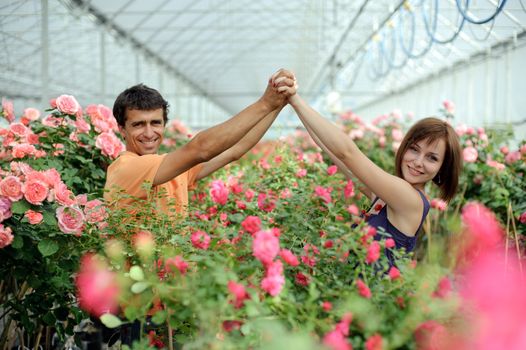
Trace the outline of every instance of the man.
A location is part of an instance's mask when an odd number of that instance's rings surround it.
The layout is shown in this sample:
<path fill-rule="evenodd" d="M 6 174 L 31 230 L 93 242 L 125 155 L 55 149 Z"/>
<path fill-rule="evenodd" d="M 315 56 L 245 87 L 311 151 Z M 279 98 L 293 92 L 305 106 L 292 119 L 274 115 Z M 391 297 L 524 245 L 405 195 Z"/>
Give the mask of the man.
<path fill-rule="evenodd" d="M 238 159 L 257 143 L 275 119 L 280 111 L 287 102 L 287 97 L 295 92 L 295 80 L 291 73 L 280 70 L 272 76 L 262 97 L 257 101 L 226 121 L 199 133 L 185 145 L 167 154 L 158 154 L 167 120 L 168 104 L 157 91 L 141 84 L 132 87 L 122 92 L 114 103 L 113 112 L 125 141 L 126 149 L 108 168 L 104 197 L 111 207 L 133 204 L 134 198 L 119 198 L 116 192 L 123 190 L 126 194 L 136 198 L 146 199 L 153 195 L 159 210 L 167 214 L 186 215 L 186 208 L 188 204 L 188 189 L 192 188 L 196 181 L 205 177 L 229 163 Z M 145 182 L 152 183 L 151 193 L 147 193 L 143 186 Z M 165 196 L 157 196 L 161 192 L 165 192 Z M 175 206 L 170 205 L 175 199 Z"/>

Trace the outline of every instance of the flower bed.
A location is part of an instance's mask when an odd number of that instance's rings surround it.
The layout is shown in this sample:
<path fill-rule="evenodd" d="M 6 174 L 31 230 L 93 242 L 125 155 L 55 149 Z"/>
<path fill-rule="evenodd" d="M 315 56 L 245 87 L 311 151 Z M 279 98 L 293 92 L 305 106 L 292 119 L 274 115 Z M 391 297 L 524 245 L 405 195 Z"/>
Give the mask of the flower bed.
<path fill-rule="evenodd" d="M 155 334 L 151 333 L 138 346 L 184 344 L 185 348 L 319 348 L 321 344 L 334 349 L 366 348 L 373 349 L 408 347 L 426 348 L 438 338 L 449 340 L 441 348 L 463 348 L 487 343 L 488 335 L 497 345 L 525 325 L 519 315 L 526 303 L 518 270 L 526 224 L 524 175 L 526 149 L 522 140 L 517 151 L 499 143 L 488 143 L 490 131 L 457 128 L 464 147 L 465 165 L 460 194 L 448 208 L 436 199 L 420 245 L 427 253 L 409 257 L 397 251 L 397 267 L 389 267 L 383 250 L 393 250 L 393 240 L 373 241 L 374 232 L 359 216 L 368 204 L 351 181 L 344 179 L 302 132 L 282 141 L 262 143 L 242 160 L 216 173 L 213 179 L 202 183 L 192 194 L 190 217 L 176 221 L 155 213 L 151 203 L 137 202 L 135 220 L 129 220 L 129 212 L 106 212 L 100 201 L 105 167 L 122 149 L 109 108 L 97 104 L 82 110 L 72 96 L 59 96 L 43 119 L 31 108 L 15 123 L 6 101 L 2 112 L 12 122 L 0 132 L 2 139 L 2 178 L 0 182 L 0 250 L 2 282 L 0 294 L 5 325 L 1 345 L 15 341 L 14 328 L 23 329 L 32 339 L 32 345 L 41 340 L 45 327 L 52 327 L 62 334 L 71 334 L 73 326 L 86 316 L 77 305 L 114 327 L 127 320 L 151 318 L 159 327 Z M 400 114 L 384 115 L 368 125 L 351 113 L 343 114 L 341 124 L 378 165 L 392 170 L 395 149 L 404 132 Z M 175 125 L 165 147 L 185 142 L 188 132 Z M 470 325 L 471 337 L 458 330 Z M 491 307 L 483 302 L 490 297 L 497 302 Z M 486 284 L 488 273 L 498 284 Z M 485 323 L 472 322 L 478 318 L 492 320 Z M 511 254 L 507 246 L 511 244 L 518 250 Z M 475 200 L 482 204 L 464 205 Z"/>

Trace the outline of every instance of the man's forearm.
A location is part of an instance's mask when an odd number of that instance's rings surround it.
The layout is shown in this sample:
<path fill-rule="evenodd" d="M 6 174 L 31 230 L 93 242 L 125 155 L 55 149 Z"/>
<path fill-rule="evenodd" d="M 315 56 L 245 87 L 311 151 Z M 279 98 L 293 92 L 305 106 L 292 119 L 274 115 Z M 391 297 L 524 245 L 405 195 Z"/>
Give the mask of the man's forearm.
<path fill-rule="evenodd" d="M 279 107 L 268 114 L 253 127 L 238 143 L 231 148 L 234 158 L 239 158 L 252 148 L 258 143 L 274 121 L 283 107 Z"/>
<path fill-rule="evenodd" d="M 232 147 L 248 134 L 250 130 L 272 112 L 272 107 L 260 100 L 259 100 L 243 110 L 228 120 L 222 123 L 205 130 L 196 135 L 204 145 L 203 148 L 207 153 L 206 158 L 211 158 L 221 153 L 225 150 Z"/>

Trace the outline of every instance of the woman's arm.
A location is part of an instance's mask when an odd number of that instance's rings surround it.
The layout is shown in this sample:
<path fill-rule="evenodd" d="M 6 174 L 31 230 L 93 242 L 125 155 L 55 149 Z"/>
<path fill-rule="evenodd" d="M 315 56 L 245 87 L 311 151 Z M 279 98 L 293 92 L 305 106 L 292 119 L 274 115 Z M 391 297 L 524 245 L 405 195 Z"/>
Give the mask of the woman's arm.
<path fill-rule="evenodd" d="M 402 179 L 386 172 L 371 161 L 368 157 L 363 154 L 350 137 L 332 123 L 324 118 L 316 111 L 311 108 L 297 93 L 289 98 L 289 102 L 292 106 L 304 124 L 307 125 L 331 153 L 338 159 L 369 189 L 384 201 L 393 211 L 403 213 L 410 213 L 416 211 L 421 212 L 422 202 L 418 193 L 409 183 Z"/>

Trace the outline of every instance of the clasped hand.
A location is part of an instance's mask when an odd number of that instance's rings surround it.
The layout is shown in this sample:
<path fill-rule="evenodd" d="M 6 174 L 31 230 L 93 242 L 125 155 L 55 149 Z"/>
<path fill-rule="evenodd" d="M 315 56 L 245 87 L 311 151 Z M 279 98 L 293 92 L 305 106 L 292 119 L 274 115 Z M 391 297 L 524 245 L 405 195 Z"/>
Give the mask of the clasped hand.
<path fill-rule="evenodd" d="M 288 98 L 292 96 L 296 93 L 297 87 L 297 83 L 295 77 L 293 73 L 289 71 L 284 69 L 280 69 L 270 77 L 267 87 L 262 99 L 272 107 L 272 109 L 282 107 L 288 102 Z"/>

